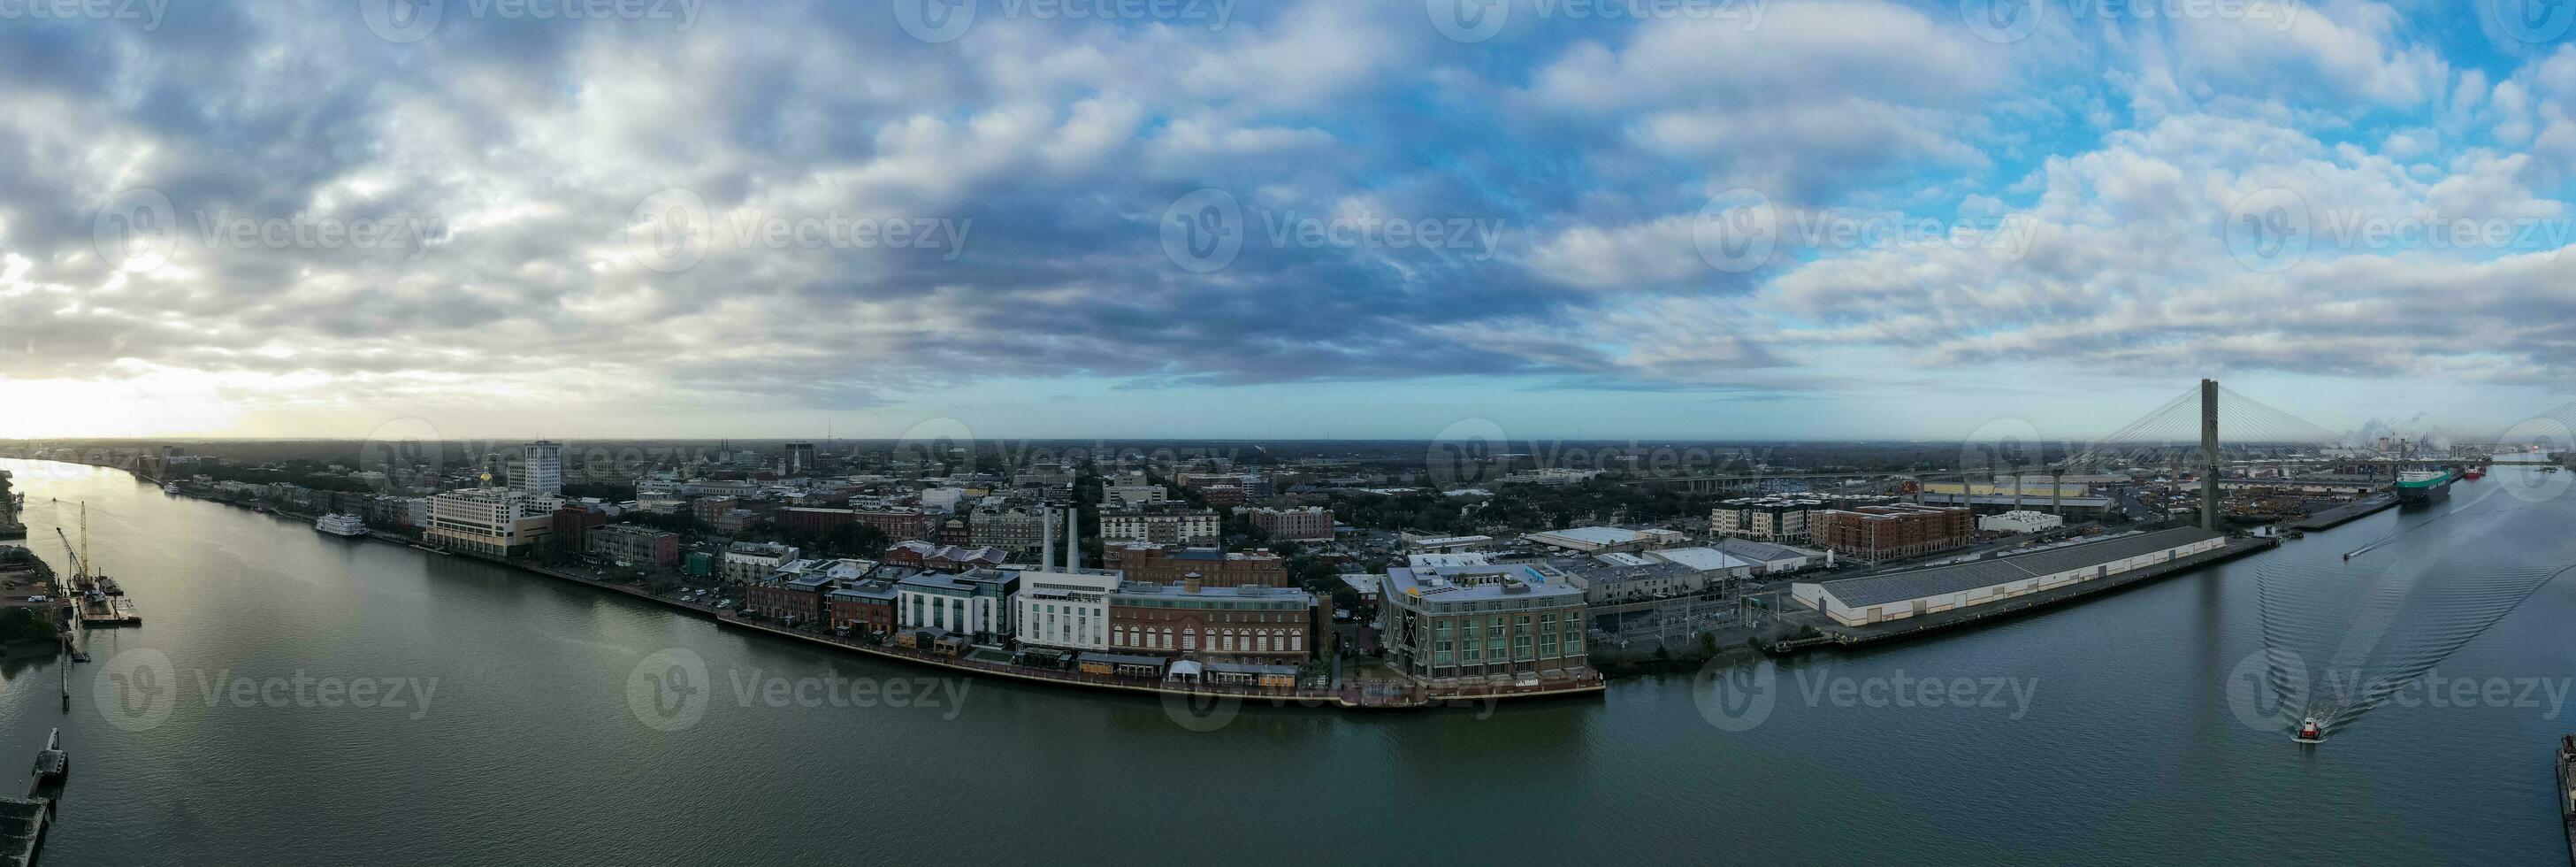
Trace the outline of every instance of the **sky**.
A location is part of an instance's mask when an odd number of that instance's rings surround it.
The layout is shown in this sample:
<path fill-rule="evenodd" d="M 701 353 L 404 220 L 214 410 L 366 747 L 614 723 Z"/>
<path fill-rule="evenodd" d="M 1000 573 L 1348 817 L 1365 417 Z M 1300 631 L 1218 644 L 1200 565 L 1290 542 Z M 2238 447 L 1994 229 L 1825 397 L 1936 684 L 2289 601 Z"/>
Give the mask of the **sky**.
<path fill-rule="evenodd" d="M 461 437 L 841 436 L 1431 438 L 1461 425 L 1517 437 L 1957 439 L 2000 424 L 2054 438 L 2107 434 L 2206 378 L 2337 431 L 2413 418 L 2494 430 L 2566 404 L 2576 356 L 2576 175 L 2576 5 L 2548 0 L 1767 0 L 859 0 L 819 3 L 694 0 L 371 0 L 224 4 L 135 1 L 0 8 L 0 301 L 0 437 L 364 436 L 386 428 Z"/>

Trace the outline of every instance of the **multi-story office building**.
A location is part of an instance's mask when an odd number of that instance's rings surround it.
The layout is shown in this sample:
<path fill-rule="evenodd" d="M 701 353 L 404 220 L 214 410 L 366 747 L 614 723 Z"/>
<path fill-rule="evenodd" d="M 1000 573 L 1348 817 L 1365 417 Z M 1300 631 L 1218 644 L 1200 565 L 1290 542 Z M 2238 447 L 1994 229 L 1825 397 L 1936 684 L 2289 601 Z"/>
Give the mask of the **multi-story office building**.
<path fill-rule="evenodd" d="M 1592 678 L 1585 645 L 1585 591 L 1553 570 L 1537 564 L 1467 564 L 1390 569 L 1382 579 L 1379 612 L 1383 643 L 1392 665 L 1411 679 L 1425 683 L 1522 684 Z"/>
<path fill-rule="evenodd" d="M 1192 658 L 1207 663 L 1300 664 L 1315 655 L 1318 632 L 1316 596 L 1294 587 L 1210 587 L 1186 581 L 1172 584 L 1125 582 L 1109 595 L 1110 648 L 1116 652 Z"/>
<path fill-rule="evenodd" d="M 591 529 L 586 533 L 589 553 L 631 566 L 671 567 L 679 561 L 679 538 L 677 534 L 645 526 L 629 524 L 610 524 Z"/>
<path fill-rule="evenodd" d="M 1300 508 L 1256 508 L 1249 511 L 1250 522 L 1264 531 L 1274 540 L 1330 540 L 1334 537 L 1335 520 L 1332 511 L 1318 506 L 1308 506 Z"/>
<path fill-rule="evenodd" d="M 1019 573 L 999 570 L 977 569 L 959 573 L 923 573 L 904 578 L 895 585 L 897 593 L 896 612 L 899 629 L 960 635 L 979 642 L 997 641 L 1015 635 L 1011 604 L 1018 591 Z"/>
<path fill-rule="evenodd" d="M 1170 491 L 1161 485 L 1145 484 L 1129 485 L 1104 485 L 1101 505 L 1106 508 L 1123 508 L 1167 502 L 1170 498 Z"/>
<path fill-rule="evenodd" d="M 551 497 L 560 495 L 562 490 L 562 464 L 559 443 L 551 441 L 536 441 L 527 443 L 518 471 L 511 476 L 511 488 L 531 495 Z"/>
<path fill-rule="evenodd" d="M 798 559 L 800 552 L 798 547 L 777 543 L 734 542 L 725 553 L 720 576 L 726 581 L 745 583 L 761 580 L 775 572 L 785 563 Z"/>
<path fill-rule="evenodd" d="M 1964 507 L 1937 507 L 1906 504 L 1817 511 L 1811 518 L 1812 542 L 1841 556 L 1867 564 L 1930 554 L 1962 547 L 1973 541 L 1972 511 Z"/>
<path fill-rule="evenodd" d="M 1046 521 L 1038 512 L 1017 508 L 1003 509 L 978 509 L 969 518 L 969 545 L 1001 548 L 1017 556 L 1038 550 L 1042 544 Z"/>
<path fill-rule="evenodd" d="M 561 505 L 557 497 L 532 495 L 513 490 L 485 488 L 458 491 L 428 497 L 428 523 L 424 538 L 429 544 L 450 550 L 491 556 L 518 557 L 531 555 L 551 532 L 553 511 Z"/>
<path fill-rule="evenodd" d="M 1173 506 L 1121 511 L 1104 510 L 1099 513 L 1100 535 L 1105 541 L 1131 541 L 1173 545 L 1212 545 L 1220 541 L 1222 534 L 1222 516 L 1213 510 Z"/>
<path fill-rule="evenodd" d="M 787 442 L 785 446 L 785 454 L 784 475 L 792 476 L 809 474 L 817 468 L 817 459 L 815 443 L 809 442 Z"/>

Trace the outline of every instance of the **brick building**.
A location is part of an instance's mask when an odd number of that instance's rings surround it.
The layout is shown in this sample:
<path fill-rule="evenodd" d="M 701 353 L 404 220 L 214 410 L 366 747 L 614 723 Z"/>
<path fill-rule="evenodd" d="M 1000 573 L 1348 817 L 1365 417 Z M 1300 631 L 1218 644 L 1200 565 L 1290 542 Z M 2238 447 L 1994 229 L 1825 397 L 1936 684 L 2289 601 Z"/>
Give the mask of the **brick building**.
<path fill-rule="evenodd" d="M 586 552 L 632 566 L 670 567 L 677 564 L 679 557 L 679 538 L 677 534 L 649 527 L 629 524 L 613 524 L 598 527 L 587 532 Z"/>
<path fill-rule="evenodd" d="M 1103 540 L 1149 542 L 1167 545 L 1210 545 L 1219 542 L 1222 536 L 1222 518 L 1217 512 L 1207 509 L 1162 507 L 1117 511 L 1102 510 L 1099 514 L 1099 534 Z"/>
<path fill-rule="evenodd" d="M 1330 541 L 1334 535 L 1335 520 L 1332 511 L 1316 506 L 1298 508 L 1257 508 L 1250 511 L 1249 516 L 1252 523 L 1264 531 L 1274 540 L 1309 540 Z"/>
<path fill-rule="evenodd" d="M 997 548 L 974 548 L 937 544 L 916 540 L 906 540 L 889 547 L 881 559 L 886 565 L 949 573 L 999 566 L 1008 560 L 1007 553 Z"/>
<path fill-rule="evenodd" d="M 557 552 L 580 553 L 589 551 L 588 532 L 607 523 L 607 514 L 589 505 L 576 503 L 562 506 L 551 514 L 551 528 L 547 544 Z"/>
<path fill-rule="evenodd" d="M 1313 657 L 1320 632 L 1317 598 L 1301 589 L 1274 587 L 1209 588 L 1192 582 L 1165 584 L 1128 582 L 1109 595 L 1110 651 L 1192 659 L 1207 663 L 1300 664 Z"/>
<path fill-rule="evenodd" d="M 1284 557 L 1266 550 L 1230 553 L 1211 548 L 1176 548 L 1164 545 L 1130 542 L 1104 545 L 1107 568 L 1122 571 L 1130 581 L 1159 584 L 1175 584 L 1194 573 L 1208 587 L 1281 587 L 1290 584 Z"/>
<path fill-rule="evenodd" d="M 1966 546 L 1972 541 L 1974 529 L 1971 510 L 1964 507 L 1938 507 L 1909 504 L 1895 504 L 1813 512 L 1810 521 L 1811 542 L 1857 562 L 1873 563 L 1931 554 Z"/>
<path fill-rule="evenodd" d="M 778 509 L 773 518 L 778 525 L 804 532 L 821 533 L 853 525 L 855 512 L 849 509 L 791 507 Z"/>
<path fill-rule="evenodd" d="M 859 582 L 832 591 L 825 596 L 831 627 L 858 635 L 883 635 L 892 633 L 896 629 L 895 604 L 898 594 L 891 580 L 872 580 Z"/>
<path fill-rule="evenodd" d="M 856 523 L 875 528 L 893 540 L 910 540 L 930 538 L 935 530 L 935 517 L 930 513 L 917 509 L 902 508 L 898 509 L 864 509 L 855 511 L 853 517 Z"/>

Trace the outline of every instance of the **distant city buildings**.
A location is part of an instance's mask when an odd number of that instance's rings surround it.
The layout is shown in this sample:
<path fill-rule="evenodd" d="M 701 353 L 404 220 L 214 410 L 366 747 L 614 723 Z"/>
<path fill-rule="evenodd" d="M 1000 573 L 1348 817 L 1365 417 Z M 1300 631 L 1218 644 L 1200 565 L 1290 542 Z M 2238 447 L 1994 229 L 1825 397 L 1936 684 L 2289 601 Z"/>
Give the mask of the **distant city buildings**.
<path fill-rule="evenodd" d="M 1214 545 L 1222 539 L 1222 517 L 1215 511 L 1176 504 L 1116 512 L 1104 510 L 1099 513 L 1100 537 L 1109 542 L 1126 541 L 1145 542 L 1169 545 Z"/>

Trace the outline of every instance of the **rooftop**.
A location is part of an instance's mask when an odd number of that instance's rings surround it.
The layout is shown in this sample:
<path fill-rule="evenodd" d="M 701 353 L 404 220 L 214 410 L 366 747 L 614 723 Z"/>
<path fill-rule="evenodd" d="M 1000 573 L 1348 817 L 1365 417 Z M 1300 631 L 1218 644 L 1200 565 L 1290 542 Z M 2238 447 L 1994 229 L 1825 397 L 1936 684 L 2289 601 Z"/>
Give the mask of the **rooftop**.
<path fill-rule="evenodd" d="M 1905 571 L 1822 582 L 1823 587 L 1845 606 L 1862 607 L 1962 591 L 2095 566 L 2217 538 L 2223 534 L 2196 528 L 2181 528 L 2120 536 L 2098 541 L 2063 546 L 2032 553 Z"/>

